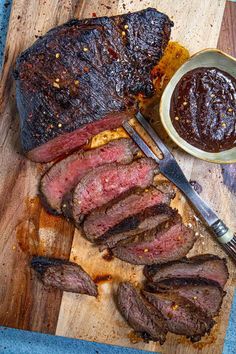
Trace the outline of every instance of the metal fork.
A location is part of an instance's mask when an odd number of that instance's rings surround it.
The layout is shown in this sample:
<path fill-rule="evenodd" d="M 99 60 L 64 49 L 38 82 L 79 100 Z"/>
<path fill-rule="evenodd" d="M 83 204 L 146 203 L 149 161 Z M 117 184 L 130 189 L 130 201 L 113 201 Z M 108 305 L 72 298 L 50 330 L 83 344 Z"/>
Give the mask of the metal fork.
<path fill-rule="evenodd" d="M 221 219 L 219 219 L 215 212 L 207 205 L 191 186 L 177 162 L 172 154 L 140 112 L 136 113 L 136 119 L 149 136 L 157 146 L 163 155 L 163 159 L 160 159 L 155 155 L 151 149 L 144 141 L 129 122 L 124 122 L 123 127 L 144 153 L 145 155 L 154 159 L 159 165 L 160 172 L 179 188 L 186 196 L 197 210 L 211 231 L 227 253 L 236 261 L 236 236 L 233 231 L 228 228 Z"/>

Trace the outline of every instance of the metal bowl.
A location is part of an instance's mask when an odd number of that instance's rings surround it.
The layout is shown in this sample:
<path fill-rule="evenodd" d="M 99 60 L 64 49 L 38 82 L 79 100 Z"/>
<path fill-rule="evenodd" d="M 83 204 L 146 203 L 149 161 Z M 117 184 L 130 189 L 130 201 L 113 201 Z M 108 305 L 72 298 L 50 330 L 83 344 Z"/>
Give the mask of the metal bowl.
<path fill-rule="evenodd" d="M 160 113 L 161 121 L 168 134 L 175 143 L 188 153 L 194 156 L 207 161 L 215 163 L 236 163 L 236 147 L 223 151 L 215 153 L 216 152 L 206 152 L 190 144 L 181 137 L 175 129 L 172 123 L 170 115 L 170 105 L 172 94 L 177 84 L 185 73 L 199 67 L 215 67 L 224 71 L 236 78 L 236 59 L 217 49 L 206 49 L 195 54 L 178 69 L 166 87 L 163 93 L 160 104 Z"/>

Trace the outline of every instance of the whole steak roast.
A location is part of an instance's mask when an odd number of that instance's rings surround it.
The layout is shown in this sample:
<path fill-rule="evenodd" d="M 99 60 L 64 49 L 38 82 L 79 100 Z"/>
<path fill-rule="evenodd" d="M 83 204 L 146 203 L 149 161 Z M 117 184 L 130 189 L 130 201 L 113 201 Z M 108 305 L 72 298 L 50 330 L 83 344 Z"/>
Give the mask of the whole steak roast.
<path fill-rule="evenodd" d="M 150 76 L 150 72 L 160 59 L 169 39 L 172 23 L 165 14 L 160 13 L 155 9 L 149 8 L 138 12 L 112 17 L 93 18 L 82 20 L 75 19 L 51 30 L 18 57 L 15 70 L 17 104 L 20 114 L 22 147 L 27 156 L 35 161 L 46 162 L 69 152 L 85 143 L 92 136 L 104 130 L 116 128 L 133 115 L 136 110 L 136 95 L 152 96 L 154 89 Z"/>

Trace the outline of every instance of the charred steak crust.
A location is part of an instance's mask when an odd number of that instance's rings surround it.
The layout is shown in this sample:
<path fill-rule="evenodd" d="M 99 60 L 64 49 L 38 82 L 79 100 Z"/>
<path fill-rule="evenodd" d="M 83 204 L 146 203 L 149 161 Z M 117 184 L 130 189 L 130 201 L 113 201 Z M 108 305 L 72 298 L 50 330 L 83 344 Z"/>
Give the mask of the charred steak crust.
<path fill-rule="evenodd" d="M 138 235 L 132 239 L 121 241 L 112 249 L 114 256 L 129 263 L 142 265 L 149 264 L 149 265 L 157 263 L 159 264 L 179 259 L 185 256 L 193 246 L 196 239 L 195 234 L 192 229 L 187 228 L 182 222 L 181 216 L 178 214 L 172 219 L 163 224 L 161 230 L 158 227 Z"/>
<path fill-rule="evenodd" d="M 40 257 L 33 257 L 31 261 L 31 267 L 37 272 L 38 278 L 42 281 L 44 285 L 54 287 L 64 291 L 72 292 L 76 293 L 85 294 L 96 297 L 98 294 L 96 285 L 88 274 L 84 271 L 82 267 L 75 263 L 54 258 Z"/>
<path fill-rule="evenodd" d="M 161 345 L 165 342 L 167 330 L 167 327 L 163 318 L 159 311 L 158 311 L 142 297 L 132 285 L 132 283 L 124 282 L 120 283 L 117 292 L 117 305 L 120 312 L 132 328 L 146 340 L 159 341 Z"/>
<path fill-rule="evenodd" d="M 168 293 L 150 293 L 146 291 L 142 291 L 142 294 L 147 300 L 149 302 L 158 309 L 166 320 L 169 331 L 176 334 L 185 335 L 190 338 L 194 342 L 199 341 L 203 335 L 210 332 L 211 329 L 215 323 L 211 316 L 187 299 L 183 297 L 176 294 Z"/>
<path fill-rule="evenodd" d="M 172 217 L 176 214 L 176 210 L 172 209 L 168 205 L 164 204 L 158 204 L 151 207 L 145 209 L 144 211 L 137 214 L 129 217 L 125 219 L 110 229 L 101 237 L 99 239 L 102 243 L 107 239 L 118 234 L 122 234 L 127 233 L 132 236 L 131 232 L 129 231 L 133 231 L 135 234 L 139 233 L 137 229 L 142 222 L 147 219 L 159 215 L 157 216 L 165 215 L 167 219 L 171 218 Z"/>
<path fill-rule="evenodd" d="M 21 140 L 24 151 L 28 152 L 64 134 L 65 135 L 88 126 L 88 130 L 82 132 L 88 137 L 89 126 L 110 115 L 127 111 L 127 116 L 117 119 L 117 127 L 137 109 L 134 96 L 139 93 L 148 96 L 153 95 L 154 89 L 149 72 L 159 61 L 168 42 L 173 22 L 165 15 L 152 8 L 148 8 L 141 11 L 113 17 L 105 17 L 80 20 L 75 19 L 53 29 L 40 38 L 29 48 L 18 57 L 14 74 L 16 81 L 17 105 L 20 113 L 21 129 Z M 82 135 L 79 140 L 71 142 L 66 140 L 68 145 L 60 148 L 65 152 L 85 143 Z M 30 155 L 39 161 L 43 158 L 48 161 L 61 153 L 49 148 L 49 156 L 43 156 Z M 97 133 L 102 130 L 114 128 L 111 121 L 99 126 Z"/>
<path fill-rule="evenodd" d="M 135 188 L 124 193 L 104 206 L 96 209 L 96 210 L 86 217 L 83 226 L 85 235 L 91 242 L 99 242 L 105 240 L 111 236 L 117 235 L 118 229 L 129 231 L 134 232 L 134 225 L 136 225 L 136 229 L 148 216 L 151 217 L 157 215 L 159 211 L 162 215 L 166 212 L 166 217 L 173 212 L 165 204 L 169 205 L 171 200 L 175 195 L 172 185 L 168 183 L 159 184 L 156 185 L 145 189 Z M 147 216 L 141 215 L 145 212 Z M 159 203 L 163 206 L 158 207 Z M 151 225 L 147 228 L 150 229 Z M 152 207 L 154 209 L 148 209 Z"/>
<path fill-rule="evenodd" d="M 94 149 L 88 150 L 87 151 L 81 150 L 52 165 L 41 178 L 39 189 L 40 198 L 45 208 L 51 213 L 57 215 L 61 214 L 61 206 L 63 198 L 66 194 L 70 192 L 83 177 L 87 173 L 94 168 L 105 164 L 114 162 L 125 163 L 130 163 L 138 150 L 137 146 L 129 138 L 123 138 L 112 141 L 107 144 Z"/>
<path fill-rule="evenodd" d="M 156 282 L 163 281 L 173 278 L 197 278 L 201 279 L 203 278 L 215 281 L 223 288 L 229 276 L 228 268 L 227 267 L 225 258 L 220 258 L 219 256 L 208 254 L 204 254 L 202 255 L 195 256 L 188 258 L 183 258 L 179 260 L 175 261 L 169 262 L 163 265 L 157 264 L 148 265 L 144 267 L 144 274 L 146 278 L 150 281 Z"/>

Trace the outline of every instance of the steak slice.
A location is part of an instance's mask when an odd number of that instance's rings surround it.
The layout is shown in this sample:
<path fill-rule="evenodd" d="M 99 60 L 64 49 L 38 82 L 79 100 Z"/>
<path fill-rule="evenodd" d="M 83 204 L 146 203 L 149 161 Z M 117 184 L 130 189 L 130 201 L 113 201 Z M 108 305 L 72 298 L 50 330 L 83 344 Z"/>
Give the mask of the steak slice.
<path fill-rule="evenodd" d="M 154 93 L 154 89 L 150 74 L 152 69 L 160 59 L 168 42 L 173 24 L 167 16 L 151 8 L 119 16 L 84 19 L 80 20 L 75 19 L 53 29 L 40 38 L 29 48 L 18 57 L 15 70 L 17 106 L 20 114 L 22 147 L 28 157 L 35 161 L 44 162 L 52 160 L 86 143 L 87 139 L 103 130 L 116 128 L 132 116 L 137 109 L 136 96 L 139 92 L 145 96 L 150 96 Z"/>
<path fill-rule="evenodd" d="M 113 162 L 128 163 L 132 161 L 133 157 L 137 150 L 136 147 L 130 139 L 125 138 L 112 141 L 105 145 L 91 150 L 83 151 L 78 151 L 57 163 L 52 166 L 43 176 L 40 183 L 40 191 L 41 199 L 46 209 L 55 214 L 61 214 L 61 204 L 64 195 L 71 191 L 86 174 L 92 169 L 98 166 Z"/>
<path fill-rule="evenodd" d="M 148 266 L 144 268 L 144 274 L 146 278 L 153 282 L 157 282 L 167 280 L 171 278 L 201 278 L 215 281 L 223 288 L 227 280 L 229 275 L 226 263 L 226 260 L 219 257 L 215 255 L 207 254 L 203 254 L 205 255 L 196 256 L 189 258 L 185 258 L 180 260 L 176 262 L 171 262 L 163 265 L 153 264 L 152 266 Z"/>
<path fill-rule="evenodd" d="M 146 291 L 142 291 L 142 295 L 154 306 L 160 311 L 162 315 L 165 319 L 167 323 L 168 330 L 173 333 L 190 337 L 193 342 L 199 341 L 204 334 L 209 333 L 215 322 L 209 315 L 191 302 L 185 298 L 173 293 L 151 293 Z"/>
<path fill-rule="evenodd" d="M 117 303 L 119 311 L 133 329 L 145 339 L 148 340 L 159 341 L 161 345 L 165 342 L 167 331 L 167 327 L 165 322 L 159 311 L 158 311 L 150 304 L 146 300 L 140 296 L 135 288 L 128 282 L 120 283 L 117 292 Z"/>
<path fill-rule="evenodd" d="M 109 164 L 96 168 L 85 176 L 76 187 L 72 196 L 71 201 L 69 204 L 70 213 L 76 224 L 79 224 L 83 219 L 84 215 L 86 215 L 96 208 L 102 206 L 123 193 L 135 187 L 144 188 L 152 184 L 155 172 L 157 169 L 156 163 L 151 158 L 142 158 L 137 160 L 136 160 L 130 164 L 125 165 L 115 164 L 117 163 Z M 68 210 L 68 201 L 65 209 Z"/>
<path fill-rule="evenodd" d="M 175 194 L 170 183 L 165 183 L 164 189 L 160 183 L 157 187 L 152 186 L 148 189 L 131 191 L 128 195 L 123 196 L 118 200 L 114 200 L 109 204 L 97 209 L 86 218 L 83 226 L 84 232 L 88 239 L 93 242 L 103 242 L 118 234 L 126 235 L 127 233 L 131 235 L 138 230 L 145 231 L 148 225 L 144 222 L 148 217 L 151 225 L 153 224 L 152 219 L 155 218 L 156 214 L 160 214 L 159 217 L 165 221 L 168 217 L 170 210 L 165 204 L 169 204 L 171 199 L 173 198 Z M 154 225 L 149 227 L 150 228 L 156 226 L 154 221 Z M 162 206 L 159 208 L 160 203 Z"/>
<path fill-rule="evenodd" d="M 144 264 L 165 263 L 171 260 L 179 259 L 185 256 L 193 246 L 196 239 L 195 233 L 184 225 L 182 224 L 180 215 L 178 215 L 172 220 L 167 222 L 161 231 L 157 228 L 143 233 L 135 237 L 131 240 L 121 241 L 112 249 L 113 254 L 118 258 L 133 264 Z"/>
<path fill-rule="evenodd" d="M 64 291 L 76 293 L 85 294 L 96 297 L 98 294 L 96 285 L 88 274 L 80 266 L 75 263 L 59 259 L 42 257 L 33 257 L 31 263 L 31 267 L 36 271 L 39 278 L 43 283 L 45 285 L 54 287 Z"/>
<path fill-rule="evenodd" d="M 220 309 L 222 302 L 223 298 L 226 293 L 222 289 L 217 282 L 204 279 L 193 279 L 189 278 L 185 279 L 173 278 L 165 282 L 155 283 L 148 283 L 145 288 L 149 291 L 157 293 L 167 293 L 176 294 L 185 298 L 186 298 L 211 316 L 213 317 L 217 315 Z"/>
<path fill-rule="evenodd" d="M 116 244 L 123 240 L 125 240 L 154 228 L 161 227 L 161 225 L 176 215 L 177 211 L 171 208 L 165 204 L 160 204 L 147 208 L 142 212 L 128 218 L 123 221 L 118 225 L 108 231 L 100 241 L 102 245 L 106 248 L 112 248 L 116 246 Z"/>

